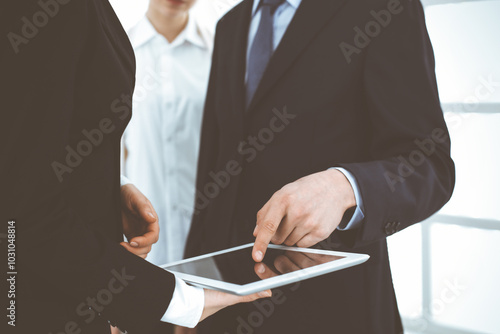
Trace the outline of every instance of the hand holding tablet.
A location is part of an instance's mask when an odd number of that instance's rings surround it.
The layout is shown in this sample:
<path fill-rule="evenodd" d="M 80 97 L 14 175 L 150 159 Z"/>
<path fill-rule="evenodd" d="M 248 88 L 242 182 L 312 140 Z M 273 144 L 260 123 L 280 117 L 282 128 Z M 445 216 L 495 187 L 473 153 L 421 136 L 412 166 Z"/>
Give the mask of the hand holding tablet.
<path fill-rule="evenodd" d="M 202 315 L 201 314 L 200 322 L 224 308 L 233 305 L 240 303 L 245 303 L 252 302 L 258 299 L 263 298 L 267 298 L 272 296 L 272 292 L 269 290 L 263 291 L 249 295 L 239 296 L 218 291 L 210 289 L 204 289 L 205 299 L 205 304 Z"/>

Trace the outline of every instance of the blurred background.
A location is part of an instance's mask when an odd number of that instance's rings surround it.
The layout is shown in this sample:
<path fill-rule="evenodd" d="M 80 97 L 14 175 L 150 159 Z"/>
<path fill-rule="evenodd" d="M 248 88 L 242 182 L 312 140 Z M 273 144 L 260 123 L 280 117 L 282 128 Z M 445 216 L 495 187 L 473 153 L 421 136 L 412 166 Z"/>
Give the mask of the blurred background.
<path fill-rule="evenodd" d="M 420 224 L 415 225 L 389 238 L 391 266 L 400 310 L 407 333 L 468 333 L 500 334 L 500 172 L 500 17 L 500 1 L 490 1 L 424 0 L 424 4 L 428 30 L 433 44 L 436 60 L 436 71 L 441 101 L 452 139 L 452 156 L 456 164 L 457 177 L 454 195 L 448 204 L 437 214 Z M 199 0 L 192 12 L 209 28 L 213 29 L 217 20 L 240 0 Z M 125 28 L 129 30 L 144 14 L 149 0 L 110 0 Z"/>

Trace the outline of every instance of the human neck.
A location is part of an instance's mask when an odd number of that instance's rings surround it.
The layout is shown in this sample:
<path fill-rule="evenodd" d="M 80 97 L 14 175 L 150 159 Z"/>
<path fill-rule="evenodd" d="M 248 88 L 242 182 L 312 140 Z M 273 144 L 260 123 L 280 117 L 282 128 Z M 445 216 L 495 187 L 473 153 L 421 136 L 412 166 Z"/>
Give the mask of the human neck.
<path fill-rule="evenodd" d="M 166 15 L 156 10 L 150 6 L 147 11 L 146 15 L 149 20 L 154 27 L 156 31 L 167 39 L 169 43 L 172 43 L 184 29 L 187 25 L 188 19 L 189 14 L 187 12 L 176 15 Z"/>

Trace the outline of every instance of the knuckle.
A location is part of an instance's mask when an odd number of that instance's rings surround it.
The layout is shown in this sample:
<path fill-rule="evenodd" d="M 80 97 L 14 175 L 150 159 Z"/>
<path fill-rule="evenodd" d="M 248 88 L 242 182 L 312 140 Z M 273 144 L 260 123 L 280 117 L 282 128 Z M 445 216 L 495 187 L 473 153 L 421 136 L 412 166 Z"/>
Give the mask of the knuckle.
<path fill-rule="evenodd" d="M 293 184 L 291 183 L 289 183 L 285 185 L 281 188 L 280 192 L 281 191 L 283 191 L 289 193 L 293 190 Z"/>
<path fill-rule="evenodd" d="M 313 233 L 315 236 L 322 240 L 327 238 L 328 237 L 330 233 L 328 229 L 329 228 L 322 227 L 318 227 L 320 228 L 316 229 L 315 233 Z"/>
<path fill-rule="evenodd" d="M 301 240 L 295 244 L 299 247 L 304 247 L 302 248 L 309 247 L 309 243 L 305 241 Z"/>
<path fill-rule="evenodd" d="M 301 205 L 299 205 L 295 207 L 294 208 L 292 211 L 292 217 L 299 218 L 303 218 L 305 216 L 306 212 L 305 208 Z"/>
<path fill-rule="evenodd" d="M 266 231 L 274 234 L 275 233 L 277 228 L 275 224 L 271 221 L 264 221 L 262 225 L 262 228 Z"/>
<path fill-rule="evenodd" d="M 283 194 L 282 190 L 279 190 L 274 193 L 273 194 L 270 199 L 270 202 L 279 201 L 281 198 Z"/>
<path fill-rule="evenodd" d="M 316 224 L 315 220 L 309 219 L 305 221 L 303 226 L 308 230 L 315 230 Z"/>
<path fill-rule="evenodd" d="M 294 199 L 295 196 L 294 193 L 288 190 L 282 194 L 282 203 L 287 204 L 292 203 Z"/>
<path fill-rule="evenodd" d="M 281 244 L 285 241 L 284 238 L 285 237 L 280 236 L 276 236 L 272 238 L 272 242 L 275 244 Z"/>
<path fill-rule="evenodd" d="M 261 221 L 264 217 L 264 213 L 262 209 L 258 211 L 256 217 L 257 217 L 257 221 Z"/>
<path fill-rule="evenodd" d="M 290 202 L 292 194 L 290 190 L 289 189 L 288 185 L 286 186 L 285 186 L 277 192 L 275 193 L 276 197 L 280 204 L 287 204 Z"/>
<path fill-rule="evenodd" d="M 149 203 L 146 199 L 142 198 L 138 198 L 140 199 L 137 199 L 137 204 L 140 208 L 145 209 L 147 208 Z"/>

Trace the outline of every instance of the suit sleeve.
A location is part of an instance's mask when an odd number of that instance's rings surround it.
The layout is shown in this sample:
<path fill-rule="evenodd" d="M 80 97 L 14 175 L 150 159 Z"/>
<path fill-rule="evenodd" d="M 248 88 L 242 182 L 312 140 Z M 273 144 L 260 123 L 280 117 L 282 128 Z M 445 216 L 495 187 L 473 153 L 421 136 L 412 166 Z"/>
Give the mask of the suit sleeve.
<path fill-rule="evenodd" d="M 1 77 L 2 85 L 1 158 L 0 169 L 2 199 L 1 204 L 2 230 L 8 220 L 15 219 L 17 228 L 18 273 L 23 285 L 18 294 L 30 293 L 33 289 L 52 291 L 57 303 L 65 305 L 76 322 L 85 325 L 99 315 L 131 333 L 148 333 L 160 320 L 168 306 L 175 287 L 175 279 L 172 275 L 128 252 L 115 241 L 94 229 L 71 209 L 68 199 L 71 193 L 78 192 L 81 185 L 58 181 L 50 164 L 63 155 L 74 131 L 71 126 L 75 108 L 75 77 L 92 25 L 98 24 L 97 19 L 91 15 L 89 1 L 79 0 L 68 3 L 32 38 L 22 40 L 17 52 L 10 40 L 3 38 L 2 47 Z M 12 31 L 20 31 L 21 17 L 40 10 L 36 1 L 9 1 L 1 6 L 13 19 L 2 23 L 2 36 Z M 88 299 L 93 297 L 104 299 L 104 308 L 91 313 L 87 307 Z M 33 320 L 22 317 L 22 308 L 28 306 L 20 304 L 19 322 L 26 324 Z M 98 185 L 91 170 L 86 181 Z M 102 225 L 115 222 L 102 221 Z M 58 332 L 65 327 L 52 329 Z"/>
<path fill-rule="evenodd" d="M 450 156 L 450 139 L 440 106 L 435 75 L 433 50 L 426 30 L 423 9 L 419 1 L 401 1 L 402 11 L 393 15 L 392 20 L 381 32 L 378 36 L 373 37 L 366 51 L 364 67 L 364 92 L 368 110 L 367 117 L 372 126 L 372 134 L 370 151 L 371 157 L 370 161 L 338 164 L 355 175 L 364 202 L 365 218 L 355 233 L 345 233 L 356 244 L 368 242 L 385 237 L 411 225 L 425 219 L 440 209 L 451 197 L 455 181 L 454 164 Z"/>
<path fill-rule="evenodd" d="M 209 199 L 202 195 L 205 185 L 209 183 L 209 172 L 215 170 L 218 155 L 219 133 L 215 110 L 216 100 L 218 61 L 219 44 L 218 37 L 220 22 L 217 26 L 214 44 L 214 48 L 207 92 L 202 123 L 199 155 L 198 160 L 195 199 L 195 206 L 190 230 L 185 251 L 185 258 L 196 256 L 201 254 L 202 240 L 204 240 L 204 227 L 203 225 L 204 217 L 210 203 Z"/>

